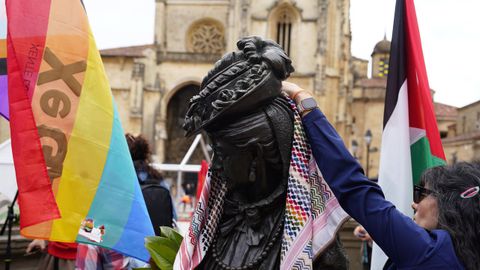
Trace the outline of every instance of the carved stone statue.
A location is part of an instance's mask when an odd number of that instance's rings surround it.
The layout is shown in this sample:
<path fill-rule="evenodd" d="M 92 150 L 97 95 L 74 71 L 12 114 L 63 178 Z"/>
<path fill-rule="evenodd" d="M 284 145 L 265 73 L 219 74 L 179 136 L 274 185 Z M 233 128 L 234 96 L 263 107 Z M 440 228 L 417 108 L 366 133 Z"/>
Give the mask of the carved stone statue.
<path fill-rule="evenodd" d="M 280 46 L 273 42 L 259 37 L 247 37 L 236 43 L 240 51 L 225 55 L 204 78 L 199 95 L 192 98 L 185 120 L 184 128 L 189 136 L 204 129 L 209 136 L 214 154 L 209 174 L 212 187 L 205 206 L 201 201 L 197 209 L 197 216 L 206 217 L 203 221 L 198 221 L 198 227 L 205 226 L 198 239 L 203 247 L 195 269 L 279 269 L 281 264 L 281 256 L 287 254 L 288 244 L 288 226 L 292 226 L 291 208 L 287 214 L 286 206 L 293 195 L 288 193 L 289 183 L 293 178 L 290 167 L 292 163 L 292 141 L 295 145 L 294 132 L 294 112 L 289 101 L 281 92 L 281 81 L 286 79 L 294 70 L 289 59 Z M 339 267 L 329 269 L 343 269 L 347 267 L 347 262 L 343 253 L 336 247 L 329 251 L 333 256 L 316 256 L 315 268 L 321 266 L 321 257 L 324 265 L 330 260 L 334 260 Z M 195 216 L 189 233 L 195 233 Z"/>

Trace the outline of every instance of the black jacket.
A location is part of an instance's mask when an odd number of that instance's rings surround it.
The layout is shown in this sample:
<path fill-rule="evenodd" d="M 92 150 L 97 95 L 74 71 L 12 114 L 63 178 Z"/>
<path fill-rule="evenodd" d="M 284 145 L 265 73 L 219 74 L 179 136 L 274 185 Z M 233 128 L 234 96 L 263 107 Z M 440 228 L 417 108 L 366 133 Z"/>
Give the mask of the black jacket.
<path fill-rule="evenodd" d="M 160 226 L 165 226 L 172 227 L 173 213 L 173 207 L 171 198 L 169 190 L 162 186 L 161 186 L 159 181 L 147 181 L 141 185 L 142 191 L 150 218 L 154 228 L 155 235 L 160 236 Z"/>

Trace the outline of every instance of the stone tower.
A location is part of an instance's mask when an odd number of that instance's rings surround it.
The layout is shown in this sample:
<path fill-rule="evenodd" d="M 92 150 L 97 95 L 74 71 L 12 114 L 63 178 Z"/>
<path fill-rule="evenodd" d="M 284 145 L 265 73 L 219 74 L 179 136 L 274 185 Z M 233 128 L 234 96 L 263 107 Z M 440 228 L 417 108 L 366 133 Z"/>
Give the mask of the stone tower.
<path fill-rule="evenodd" d="M 384 39 L 378 42 L 375 46 L 373 51 L 371 55 L 372 59 L 372 77 L 377 78 L 386 78 L 388 74 L 390 49 L 391 42 L 386 39 L 386 36 L 384 36 Z"/>

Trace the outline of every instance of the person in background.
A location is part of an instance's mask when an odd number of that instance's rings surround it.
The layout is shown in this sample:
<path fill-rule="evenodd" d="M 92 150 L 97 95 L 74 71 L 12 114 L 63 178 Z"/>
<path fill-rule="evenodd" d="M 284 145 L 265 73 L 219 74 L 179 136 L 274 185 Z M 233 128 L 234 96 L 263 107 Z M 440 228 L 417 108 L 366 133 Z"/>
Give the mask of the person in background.
<path fill-rule="evenodd" d="M 188 183 L 184 182 L 182 185 L 182 187 L 184 191 L 185 194 L 182 196 L 180 201 L 179 204 L 183 205 L 183 212 L 187 211 L 186 210 L 186 206 L 189 205 L 191 210 L 193 211 L 194 207 L 194 199 L 195 191 L 196 191 L 194 186 L 192 183 Z"/>
<path fill-rule="evenodd" d="M 41 259 L 38 265 L 37 269 L 42 270 L 58 270 L 60 269 L 71 270 L 75 269 L 75 262 L 77 251 L 77 243 L 65 243 L 42 240 L 40 239 L 35 239 L 27 245 L 26 253 L 27 255 L 32 253 L 37 250 L 44 251 L 46 250 L 47 252 Z"/>
<path fill-rule="evenodd" d="M 131 269 L 130 264 L 130 258 L 112 250 L 93 245 L 85 244 L 78 244 L 78 248 L 76 260 L 76 270 L 116 270 Z"/>
<path fill-rule="evenodd" d="M 150 218 L 154 227 L 155 234 L 160 236 L 160 226 L 164 226 L 173 227 L 175 212 L 173 202 L 168 188 L 164 182 L 161 173 L 155 169 L 150 165 L 151 161 L 151 150 L 148 142 L 142 135 L 134 136 L 131 134 L 126 134 L 126 138 L 137 175 L 138 180 L 140 184 Z"/>
<path fill-rule="evenodd" d="M 361 225 L 357 225 L 359 226 L 356 226 L 353 232 L 354 236 L 361 240 L 362 240 L 362 245 L 360 250 L 361 252 L 361 262 L 364 270 L 369 270 L 371 265 L 372 247 L 373 242 L 370 236 L 366 230 Z"/>
<path fill-rule="evenodd" d="M 415 186 L 413 191 L 414 199 L 412 206 L 415 212 L 413 220 L 399 212 L 392 203 L 386 200 L 380 187 L 366 178 L 361 167 L 353 156 L 348 151 L 340 137 L 317 106 L 311 94 L 291 83 L 283 82 L 283 91 L 295 101 L 302 109 L 302 120 L 315 158 L 323 176 L 345 211 L 365 228 L 373 239 L 389 258 L 384 269 L 462 269 L 476 270 L 480 268 L 480 181 L 480 162 L 467 163 L 462 162 L 449 166 L 440 166 L 429 169 L 423 173 L 419 186 Z"/>

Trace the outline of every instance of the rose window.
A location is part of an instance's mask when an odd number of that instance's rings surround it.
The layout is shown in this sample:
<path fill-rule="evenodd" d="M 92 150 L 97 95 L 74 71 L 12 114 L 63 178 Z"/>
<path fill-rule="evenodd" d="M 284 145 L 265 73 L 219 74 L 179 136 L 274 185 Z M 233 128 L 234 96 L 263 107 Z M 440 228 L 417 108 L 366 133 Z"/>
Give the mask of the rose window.
<path fill-rule="evenodd" d="M 204 23 L 194 27 L 190 32 L 189 41 L 189 50 L 196 53 L 204 53 L 219 54 L 223 52 L 224 48 L 224 36 L 221 27 L 213 23 Z"/>

